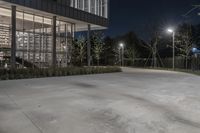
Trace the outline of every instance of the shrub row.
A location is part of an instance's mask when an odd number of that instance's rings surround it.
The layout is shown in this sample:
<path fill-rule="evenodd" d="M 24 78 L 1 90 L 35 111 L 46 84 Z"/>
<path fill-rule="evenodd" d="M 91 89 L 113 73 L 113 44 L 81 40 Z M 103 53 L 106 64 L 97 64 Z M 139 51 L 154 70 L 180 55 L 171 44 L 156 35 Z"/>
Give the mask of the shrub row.
<path fill-rule="evenodd" d="M 54 68 L 35 69 L 15 69 L 11 70 L 4 69 L 0 69 L 0 80 L 5 80 L 20 79 L 37 78 L 47 77 L 62 76 L 78 75 L 93 74 L 108 73 L 117 72 L 121 72 L 121 68 L 112 66 L 104 67 L 74 67 L 58 68 L 52 69 Z"/>

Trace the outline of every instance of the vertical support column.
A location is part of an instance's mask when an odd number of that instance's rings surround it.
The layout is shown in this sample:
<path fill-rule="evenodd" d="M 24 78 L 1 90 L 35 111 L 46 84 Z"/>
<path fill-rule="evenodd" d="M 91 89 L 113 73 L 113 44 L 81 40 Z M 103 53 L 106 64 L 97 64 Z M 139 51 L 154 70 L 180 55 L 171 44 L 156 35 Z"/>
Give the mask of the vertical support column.
<path fill-rule="evenodd" d="M 89 67 L 91 64 L 91 43 L 90 40 L 91 42 L 90 37 L 90 32 L 91 28 L 90 24 L 88 24 L 88 28 L 87 39 L 87 62 Z"/>
<path fill-rule="evenodd" d="M 56 16 L 53 16 L 53 18 L 52 23 L 53 21 L 52 26 L 52 67 L 55 68 L 56 66 Z"/>
<path fill-rule="evenodd" d="M 67 41 L 68 43 L 67 34 L 67 29 L 68 25 L 66 24 L 64 25 L 65 31 L 65 46 L 63 47 L 65 55 L 65 58 L 64 56 L 65 62 L 64 60 L 65 64 L 64 66 L 67 67 L 68 65 L 68 45 Z"/>
<path fill-rule="evenodd" d="M 57 38 L 58 44 L 57 45 L 59 52 L 58 59 L 58 61 L 57 64 L 58 62 L 57 66 L 60 67 L 61 67 L 61 53 L 60 53 L 62 45 L 61 47 L 61 28 L 60 30 L 61 25 L 60 20 L 57 27 L 58 32 L 57 30 L 58 40 Z"/>
<path fill-rule="evenodd" d="M 45 39 L 44 28 L 44 17 L 42 17 L 42 58 L 43 68 L 45 64 L 45 59 L 44 56 L 45 58 L 44 49 L 45 40 L 44 37 Z"/>
<path fill-rule="evenodd" d="M 22 27 L 23 31 L 23 38 L 22 36 L 23 45 L 22 58 L 22 65 L 24 69 L 24 63 L 25 57 L 24 59 L 25 56 L 24 51 L 25 53 L 25 49 L 23 48 L 25 48 L 24 39 L 25 35 L 24 34 L 25 29 L 24 26 L 24 13 L 23 11 L 23 15 L 22 18 L 23 16 L 22 20 L 23 18 L 22 23 L 22 25 L 23 29 Z"/>
<path fill-rule="evenodd" d="M 36 56 L 36 41 L 35 28 L 35 15 L 33 13 L 33 63 L 34 65 L 36 61 L 35 62 Z M 34 67 L 34 66 L 33 64 L 33 69 Z"/>
<path fill-rule="evenodd" d="M 11 45 L 11 68 L 13 68 L 13 70 L 16 66 L 16 6 L 12 6 L 11 9 L 12 7 L 11 20 L 11 26 L 12 24 L 11 29 L 11 33 L 12 35 L 11 40 L 12 38 Z"/>

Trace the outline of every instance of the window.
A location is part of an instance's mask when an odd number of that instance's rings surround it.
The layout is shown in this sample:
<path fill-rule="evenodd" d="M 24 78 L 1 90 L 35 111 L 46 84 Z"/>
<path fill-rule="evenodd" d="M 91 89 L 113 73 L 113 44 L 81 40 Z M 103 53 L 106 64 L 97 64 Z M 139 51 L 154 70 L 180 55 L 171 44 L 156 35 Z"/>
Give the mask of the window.
<path fill-rule="evenodd" d="M 91 12 L 91 13 L 95 14 L 95 0 L 91 0 L 91 4 L 90 2 L 91 6 L 90 4 Z"/>
<path fill-rule="evenodd" d="M 75 0 L 70 0 L 70 5 L 71 7 L 75 7 Z"/>
<path fill-rule="evenodd" d="M 84 11 L 89 12 L 89 2 L 88 4 L 89 1 L 88 0 L 84 0 Z"/>
<path fill-rule="evenodd" d="M 77 0 L 77 8 L 82 10 L 83 8 L 83 0 Z"/>
<path fill-rule="evenodd" d="M 70 6 L 76 8 L 77 8 L 84 11 L 94 14 L 107 18 L 107 14 L 108 10 L 107 9 L 107 0 L 70 0 Z"/>
<path fill-rule="evenodd" d="M 106 18 L 108 17 L 108 14 L 107 7 L 108 9 L 107 4 L 107 0 L 102 0 L 102 16 Z"/>

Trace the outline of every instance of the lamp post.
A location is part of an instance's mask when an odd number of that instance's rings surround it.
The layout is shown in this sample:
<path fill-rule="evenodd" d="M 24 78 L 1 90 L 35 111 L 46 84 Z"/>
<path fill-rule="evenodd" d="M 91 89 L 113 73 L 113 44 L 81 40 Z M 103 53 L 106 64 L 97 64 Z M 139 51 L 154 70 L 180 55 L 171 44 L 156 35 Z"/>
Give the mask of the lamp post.
<path fill-rule="evenodd" d="M 175 69 L 175 31 L 173 29 L 169 28 L 168 30 L 167 28 L 168 33 L 172 33 L 173 41 L 172 39 L 173 45 L 173 63 L 172 61 L 173 66 L 172 64 L 173 70 Z"/>
<path fill-rule="evenodd" d="M 125 44 L 121 43 L 119 45 L 120 49 L 119 47 L 120 51 L 121 57 L 120 55 L 121 61 L 121 66 L 124 66 L 124 45 Z"/>

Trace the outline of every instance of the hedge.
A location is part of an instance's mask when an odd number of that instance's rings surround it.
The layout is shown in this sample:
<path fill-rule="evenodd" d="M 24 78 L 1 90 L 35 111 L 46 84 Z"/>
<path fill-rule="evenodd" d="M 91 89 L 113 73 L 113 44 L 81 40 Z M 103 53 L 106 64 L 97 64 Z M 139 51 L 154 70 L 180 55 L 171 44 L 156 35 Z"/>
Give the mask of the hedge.
<path fill-rule="evenodd" d="M 37 78 L 48 77 L 63 76 L 78 75 L 93 74 L 110 73 L 117 72 L 121 72 L 121 68 L 119 67 L 111 66 L 107 66 L 105 67 L 75 67 L 57 68 L 53 69 L 53 68 L 33 69 L 0 69 L 0 80 L 5 80 L 20 79 Z"/>

